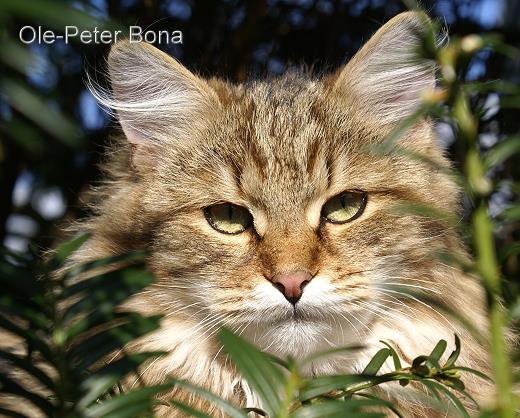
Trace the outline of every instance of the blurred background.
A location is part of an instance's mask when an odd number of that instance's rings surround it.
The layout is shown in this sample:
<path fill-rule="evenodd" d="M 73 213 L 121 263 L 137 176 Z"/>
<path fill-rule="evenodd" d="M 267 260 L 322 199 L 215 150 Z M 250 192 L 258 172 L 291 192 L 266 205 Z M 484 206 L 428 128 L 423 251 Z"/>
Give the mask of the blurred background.
<path fill-rule="evenodd" d="M 40 26 L 62 33 L 65 25 L 74 25 L 80 28 L 126 28 L 131 24 L 154 30 L 182 30 L 183 45 L 156 45 L 178 59 L 189 68 L 206 76 L 217 75 L 233 81 L 243 81 L 252 77 L 280 74 L 292 66 L 304 65 L 318 72 L 334 69 L 354 54 L 376 29 L 389 19 L 407 7 L 399 0 L 142 0 L 0 0 L 0 7 L 0 122 L 0 241 L 12 250 L 27 251 L 30 245 L 38 251 L 48 248 L 56 239 L 60 225 L 71 219 L 85 215 L 81 197 L 90 185 L 101 177 L 97 166 L 115 123 L 96 103 L 85 87 L 86 72 L 101 80 L 109 45 L 56 42 L 50 45 L 33 43 L 25 46 L 19 39 L 19 29 L 25 25 Z M 496 32 L 512 45 L 520 47 L 520 0 L 424 0 L 420 3 L 432 16 L 444 24 L 452 37 L 471 33 Z M 481 147 L 490 147 L 506 135 L 520 131 L 519 107 L 501 110 L 498 95 L 493 93 L 474 98 L 485 114 L 480 130 Z M 468 80 L 505 80 L 519 85 L 520 61 L 484 50 L 469 62 Z M 456 165 L 461 162 L 453 142 L 453 129 L 448 123 L 438 122 L 440 138 Z M 491 211 L 497 213 L 512 200 L 514 188 L 505 186 L 493 196 Z M 510 179 L 510 185 L 519 182 L 520 162 L 517 158 L 501 169 L 501 176 Z M 507 242 L 518 241 L 518 228 L 496 231 L 499 239 Z M 510 276 L 519 272 L 515 257 L 508 267 Z"/>

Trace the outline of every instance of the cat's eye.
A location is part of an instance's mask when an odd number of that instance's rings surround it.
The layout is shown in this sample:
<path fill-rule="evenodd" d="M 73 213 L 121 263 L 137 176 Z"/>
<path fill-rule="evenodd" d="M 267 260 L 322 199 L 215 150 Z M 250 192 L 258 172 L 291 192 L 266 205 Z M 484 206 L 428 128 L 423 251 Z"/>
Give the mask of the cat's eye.
<path fill-rule="evenodd" d="M 331 223 L 340 224 L 352 221 L 361 215 L 366 205 L 367 197 L 367 193 L 360 191 L 346 191 L 348 192 L 343 192 L 329 199 L 322 207 L 321 215 L 323 219 Z"/>
<path fill-rule="evenodd" d="M 216 230 L 222 233 L 229 234 L 238 234 L 243 232 L 251 226 L 253 222 L 252 216 L 246 208 L 229 203 L 223 203 L 210 206 L 204 209 L 204 213 L 209 224 Z"/>

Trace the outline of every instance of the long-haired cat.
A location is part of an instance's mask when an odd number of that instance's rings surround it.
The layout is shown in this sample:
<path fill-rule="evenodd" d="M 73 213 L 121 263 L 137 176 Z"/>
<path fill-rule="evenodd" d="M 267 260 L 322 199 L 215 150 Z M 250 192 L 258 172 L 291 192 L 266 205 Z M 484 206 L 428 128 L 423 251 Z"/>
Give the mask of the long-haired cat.
<path fill-rule="evenodd" d="M 156 283 L 132 300 L 131 306 L 140 312 L 165 314 L 161 329 L 130 348 L 137 350 L 168 350 L 170 355 L 145 365 L 141 373 L 146 382 L 158 382 L 170 374 L 203 386 L 240 405 L 259 406 L 254 393 L 230 365 L 215 336 L 220 326 L 227 326 L 268 352 L 300 359 L 327 348 L 362 343 L 367 349 L 310 364 L 308 374 L 360 372 L 385 340 L 393 344 L 406 361 L 430 352 L 441 337 L 453 344 L 454 332 L 464 341 L 460 363 L 482 370 L 487 368 L 487 351 L 463 328 L 432 305 L 410 294 L 409 289 L 440 301 L 484 330 L 484 297 L 477 284 L 456 269 L 439 261 L 431 252 L 442 250 L 464 256 L 462 245 L 453 229 L 440 221 L 416 214 L 396 211 L 395 206 L 404 201 L 456 214 L 458 190 L 442 169 L 401 154 L 373 152 L 373 145 L 383 142 L 392 129 L 420 105 L 422 92 L 435 86 L 434 67 L 414 57 L 427 21 L 421 14 L 410 12 L 397 16 L 381 28 L 345 67 L 321 79 L 295 72 L 273 79 L 236 85 L 217 79 L 203 80 L 151 45 L 120 42 L 113 46 L 108 61 L 113 95 L 100 97 L 102 103 L 115 111 L 125 136 L 109 153 L 119 156 L 107 165 L 111 181 L 97 193 L 96 214 L 81 226 L 94 236 L 76 255 L 77 262 L 145 247 L 150 253 L 147 264 L 157 277 Z M 443 168 L 449 165 L 436 141 L 431 120 L 420 120 L 397 141 L 399 146 L 424 155 Z M 397 384 L 386 384 L 384 390 L 406 417 L 438 416 Z M 469 392 L 480 399 L 491 387 L 469 374 L 464 378 Z M 212 414 L 220 414 L 212 406 L 178 391 L 173 394 Z M 181 416 L 181 412 L 165 407 L 157 412 L 160 417 Z"/>

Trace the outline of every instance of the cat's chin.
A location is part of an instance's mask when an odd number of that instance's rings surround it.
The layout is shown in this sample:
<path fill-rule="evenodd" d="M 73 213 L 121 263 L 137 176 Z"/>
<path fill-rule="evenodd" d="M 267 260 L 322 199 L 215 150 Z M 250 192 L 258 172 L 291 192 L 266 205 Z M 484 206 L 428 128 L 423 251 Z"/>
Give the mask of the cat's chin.
<path fill-rule="evenodd" d="M 312 297 L 310 292 L 294 305 L 275 293 L 269 293 L 272 289 L 265 287 L 259 291 L 264 295 L 262 300 L 248 306 L 251 322 L 244 329 L 243 335 L 260 348 L 275 355 L 284 357 L 289 355 L 297 359 L 302 359 L 314 353 L 336 347 L 360 343 L 359 332 L 353 328 L 352 324 L 348 319 L 348 313 L 338 314 L 338 306 L 333 306 L 335 301 Z"/>
<path fill-rule="evenodd" d="M 284 320 L 279 320 L 268 325 L 260 323 L 248 329 L 243 335 L 256 345 L 263 350 L 282 357 L 289 356 L 298 359 L 302 359 L 317 351 L 330 348 L 332 343 L 329 338 L 334 335 L 334 331 L 328 323 L 293 317 L 289 317 Z"/>

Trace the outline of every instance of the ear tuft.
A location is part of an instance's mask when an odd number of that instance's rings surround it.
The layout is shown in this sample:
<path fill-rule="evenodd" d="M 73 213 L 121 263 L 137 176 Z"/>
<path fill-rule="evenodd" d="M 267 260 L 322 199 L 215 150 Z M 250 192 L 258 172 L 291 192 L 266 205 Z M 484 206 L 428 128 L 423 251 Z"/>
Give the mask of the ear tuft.
<path fill-rule="evenodd" d="M 126 137 L 135 150 L 134 154 L 138 157 L 135 162 L 139 163 L 139 157 L 146 159 L 152 154 L 153 146 L 181 140 L 204 113 L 216 107 L 218 100 L 216 94 L 206 82 L 193 74 L 171 57 L 147 43 L 132 43 L 128 41 L 122 41 L 113 45 L 108 58 L 108 69 L 113 92 L 104 91 L 89 83 L 90 90 L 102 105 L 114 112 L 118 118 Z"/>
<path fill-rule="evenodd" d="M 425 14 L 416 12 L 405 12 L 393 18 L 382 27 L 376 33 L 341 71 L 335 83 L 335 88 L 345 90 L 354 97 L 356 104 L 360 110 L 372 115 L 384 124 L 395 123 L 413 113 L 420 105 L 422 91 L 435 88 L 435 66 L 430 62 L 419 57 L 418 51 L 422 38 L 431 27 L 431 22 Z"/>

